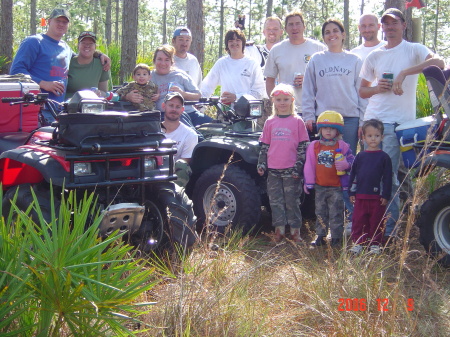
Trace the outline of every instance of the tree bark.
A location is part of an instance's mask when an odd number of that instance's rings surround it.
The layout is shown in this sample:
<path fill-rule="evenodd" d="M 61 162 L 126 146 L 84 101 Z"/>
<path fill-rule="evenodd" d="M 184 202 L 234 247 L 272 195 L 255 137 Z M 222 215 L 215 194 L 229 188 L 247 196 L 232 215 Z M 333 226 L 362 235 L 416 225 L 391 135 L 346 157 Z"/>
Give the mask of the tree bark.
<path fill-rule="evenodd" d="M 30 35 L 34 35 L 37 33 L 36 20 L 36 0 L 31 0 L 30 3 Z"/>
<path fill-rule="evenodd" d="M 111 44 L 112 32 L 112 20 L 111 16 L 112 8 L 112 0 L 107 0 L 106 10 L 105 21 L 105 34 L 106 44 L 109 46 Z"/>
<path fill-rule="evenodd" d="M 192 36 L 192 42 L 190 52 L 196 56 L 203 70 L 204 56 L 204 46 L 205 42 L 204 23 L 203 0 L 187 0 L 187 27 L 191 30 Z"/>
<path fill-rule="evenodd" d="M 138 17 L 138 0 L 124 0 L 123 5 L 122 20 L 122 35 L 121 58 L 121 64 L 119 76 L 120 83 L 123 83 L 135 67 L 137 55 L 137 39 Z"/>
<path fill-rule="evenodd" d="M 163 27 L 162 26 L 163 38 L 163 44 L 166 44 L 167 42 L 167 0 L 164 0 L 163 17 L 162 23 Z"/>
<path fill-rule="evenodd" d="M 272 16 L 273 4 L 273 0 L 268 0 L 267 3 L 266 17 L 268 17 Z"/>
<path fill-rule="evenodd" d="M 0 59 L 4 58 L 5 62 L 0 70 L 0 73 L 5 74 L 9 73 L 9 71 L 12 59 L 13 33 L 13 0 L 1 0 L 0 11 Z"/>
<path fill-rule="evenodd" d="M 344 44 L 344 49 L 349 49 L 350 30 L 349 17 L 349 0 L 344 0 L 344 29 L 346 33 Z"/>
<path fill-rule="evenodd" d="M 115 26 L 115 42 L 118 43 L 119 41 L 119 20 L 120 4 L 120 0 L 115 0 L 116 2 L 116 8 L 115 15 L 116 13 Z"/>
<path fill-rule="evenodd" d="M 220 9 L 220 19 L 219 38 L 219 43 L 218 58 L 222 57 L 223 48 L 224 34 L 224 0 L 221 0 Z"/>

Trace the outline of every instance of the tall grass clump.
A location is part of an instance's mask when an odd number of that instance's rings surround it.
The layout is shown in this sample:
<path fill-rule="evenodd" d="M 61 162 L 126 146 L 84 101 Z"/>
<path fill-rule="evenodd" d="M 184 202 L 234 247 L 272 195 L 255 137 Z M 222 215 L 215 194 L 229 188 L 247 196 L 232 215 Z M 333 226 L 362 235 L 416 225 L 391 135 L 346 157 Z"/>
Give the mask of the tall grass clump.
<path fill-rule="evenodd" d="M 416 91 L 416 118 L 419 118 L 429 116 L 434 113 L 432 105 L 430 99 L 427 85 L 425 76 L 423 74 L 419 74 L 418 83 Z"/>
<path fill-rule="evenodd" d="M 130 327 L 140 321 L 138 316 L 145 312 L 151 303 L 137 303 L 137 297 L 154 287 L 155 283 L 151 281 L 153 273 L 153 268 L 143 268 L 143 261 L 133 258 L 131 247 L 121 242 L 120 238 L 123 234 L 115 233 L 103 240 L 98 237 L 98 225 L 101 219 L 98 215 L 91 219 L 95 205 L 93 194 L 78 201 L 74 193 L 70 193 L 62 200 L 59 207 L 52 206 L 50 223 L 46 223 L 36 195 L 32 192 L 34 201 L 26 210 L 22 210 L 13 205 L 10 215 L 5 215 L 0 222 L 0 336 L 93 336 L 132 335 Z M 30 212 L 34 213 L 35 223 L 30 217 Z M 86 227 L 88 222 L 92 220 L 92 226 Z M 52 205 L 56 204 L 52 195 Z"/>
<path fill-rule="evenodd" d="M 411 215 L 404 215 L 401 220 L 400 240 L 392 244 L 380 255 L 372 255 L 366 252 L 359 256 L 348 254 L 346 241 L 340 249 L 326 248 L 311 248 L 307 245 L 295 245 L 288 240 L 275 246 L 269 243 L 265 236 L 247 236 L 238 231 L 231 230 L 227 236 L 207 235 L 191 255 L 176 259 L 153 259 L 149 262 L 164 281 L 153 289 L 152 294 L 158 303 L 150 314 L 144 315 L 143 319 L 150 327 L 147 332 L 152 336 L 444 336 L 450 335 L 450 275 L 444 270 L 418 246 L 415 219 L 415 211 L 428 195 L 428 179 L 418 178 L 411 200 Z M 303 233 L 303 237 L 312 237 L 312 233 Z"/>

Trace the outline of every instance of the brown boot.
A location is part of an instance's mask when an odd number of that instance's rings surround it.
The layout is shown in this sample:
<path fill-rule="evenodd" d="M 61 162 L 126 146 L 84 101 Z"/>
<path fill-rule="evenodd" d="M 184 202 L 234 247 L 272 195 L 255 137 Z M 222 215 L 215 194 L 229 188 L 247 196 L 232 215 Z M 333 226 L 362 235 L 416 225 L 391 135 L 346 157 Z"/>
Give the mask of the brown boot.
<path fill-rule="evenodd" d="M 277 226 L 276 228 L 275 226 L 275 230 L 274 241 L 276 243 L 280 243 L 283 239 L 285 235 L 285 226 Z"/>
<path fill-rule="evenodd" d="M 300 228 L 291 228 L 291 240 L 296 244 L 302 244 L 303 242 L 302 238 L 300 236 Z"/>

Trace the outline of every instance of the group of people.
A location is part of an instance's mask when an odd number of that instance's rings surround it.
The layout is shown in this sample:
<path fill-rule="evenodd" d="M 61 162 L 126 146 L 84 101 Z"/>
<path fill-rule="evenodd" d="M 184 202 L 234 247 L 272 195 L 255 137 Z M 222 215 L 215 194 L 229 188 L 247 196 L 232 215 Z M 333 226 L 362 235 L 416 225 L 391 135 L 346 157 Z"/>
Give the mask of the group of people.
<path fill-rule="evenodd" d="M 274 241 L 279 242 L 286 236 L 285 226 L 289 225 L 292 242 L 302 243 L 299 231 L 302 221 L 299 205 L 299 198 L 302 185 L 305 193 L 315 190 L 316 228 L 316 238 L 310 245 L 323 247 L 327 242 L 326 237 L 329 230 L 331 237 L 330 246 L 340 245 L 343 239 L 345 207 L 350 214 L 352 246 L 350 250 L 357 255 L 365 250 L 379 255 L 383 244 L 396 234 L 396 225 L 399 215 L 398 181 L 397 177 L 400 161 L 400 146 L 395 133 L 396 125 L 415 119 L 416 105 L 415 94 L 419 72 L 432 64 L 444 69 L 444 61 L 421 44 L 408 42 L 403 39 L 406 23 L 403 13 L 396 8 L 389 8 L 383 14 L 379 23 L 377 16 L 370 14 L 361 15 L 358 27 L 365 43 L 349 52 L 343 48 L 346 33 L 340 20 L 329 19 L 321 25 L 324 45 L 303 37 L 305 23 L 301 12 L 291 12 L 286 18 L 284 26 L 289 38 L 273 46 L 265 63 L 266 90 L 273 104 L 272 116 L 266 121 L 260 140 L 262 144 L 258 165 L 258 174 L 268 173 L 267 185 L 275 230 Z M 319 140 L 309 143 L 307 130 L 312 131 L 316 124 Z M 365 143 L 359 153 L 355 156 L 359 138 Z M 381 27 L 387 41 L 380 41 L 377 34 Z M 393 79 L 384 78 L 386 73 L 392 74 Z"/>
<path fill-rule="evenodd" d="M 368 245 L 371 252 L 378 252 L 386 237 L 395 235 L 395 225 L 399 216 L 398 182 L 397 177 L 400 161 L 400 148 L 394 130 L 398 124 L 415 119 L 415 92 L 418 74 L 428 65 L 445 66 L 443 61 L 423 45 L 403 40 L 406 24 L 403 12 L 391 7 L 384 12 L 379 23 L 377 16 L 370 14 L 361 15 L 358 28 L 365 43 L 350 51 L 344 50 L 345 30 L 340 20 L 330 19 L 322 24 L 322 43 L 304 36 L 305 22 L 301 12 L 293 11 L 286 16 L 284 23 L 277 17 L 268 17 L 264 24 L 265 45 L 248 44 L 241 29 L 230 29 L 225 36 L 226 55 L 218 60 L 204 78 L 198 60 L 189 51 L 193 35 L 187 27 L 179 27 L 174 31 L 172 44 L 158 47 L 153 56 L 153 70 L 146 64 L 137 64 L 133 72 L 133 82 L 118 90 L 120 99 L 132 102 L 139 111 L 156 109 L 161 111 L 167 135 L 178 142 L 180 159 L 189 161 L 194 146 L 201 137 L 195 137 L 195 126 L 212 121 L 210 117 L 203 114 L 190 105 L 184 107 L 185 100 L 196 101 L 202 96 L 210 96 L 220 84 L 222 103 L 230 105 L 245 94 L 271 102 L 271 117 L 265 122 L 260 141 L 262 145 L 258 168 L 258 174 L 268 176 L 268 189 L 277 243 L 285 237 L 285 225 L 289 226 L 293 242 L 301 242 L 300 229 L 302 223 L 299 201 L 303 181 L 305 194 L 313 188 L 316 192 L 317 237 L 311 244 L 322 247 L 329 229 L 331 233 L 331 245 L 341 244 L 345 208 L 350 217 L 355 252 L 360 252 L 363 245 Z M 49 17 L 47 33 L 30 36 L 23 41 L 12 64 L 11 73 L 28 73 L 51 98 L 61 101 L 78 90 L 96 87 L 99 95 L 107 96 L 110 58 L 96 51 L 96 35 L 92 32 L 82 32 L 78 39 L 78 55 L 74 54 L 62 39 L 68 28 L 70 16 L 65 9 L 55 9 Z M 308 134 L 315 131 L 315 124 L 320 138 L 310 144 Z M 365 140 L 365 147 L 355 156 L 359 139 Z M 387 41 L 380 41 L 377 34 L 381 27 Z M 393 80 L 383 78 L 385 73 L 392 74 Z M 284 29 L 288 37 L 281 41 Z"/>

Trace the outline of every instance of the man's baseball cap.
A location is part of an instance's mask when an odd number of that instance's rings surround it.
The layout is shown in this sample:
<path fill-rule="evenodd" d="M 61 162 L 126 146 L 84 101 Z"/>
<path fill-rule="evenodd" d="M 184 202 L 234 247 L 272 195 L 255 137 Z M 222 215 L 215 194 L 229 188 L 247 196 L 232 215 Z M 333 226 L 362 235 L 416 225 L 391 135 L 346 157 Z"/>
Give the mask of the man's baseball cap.
<path fill-rule="evenodd" d="M 187 36 L 192 37 L 191 32 L 187 27 L 177 27 L 174 32 L 173 37 L 174 38 L 178 36 Z"/>
<path fill-rule="evenodd" d="M 403 12 L 396 8 L 388 8 L 382 15 L 381 20 L 382 24 L 384 20 L 386 16 L 387 16 L 391 17 L 395 19 L 400 19 L 404 22 L 405 22 L 405 18 Z"/>
<path fill-rule="evenodd" d="M 164 101 L 165 102 L 166 102 L 176 97 L 178 97 L 181 101 L 184 106 L 184 101 L 185 103 L 183 96 L 178 92 L 170 92 L 165 96 Z"/>
<path fill-rule="evenodd" d="M 90 31 L 85 31 L 81 33 L 80 34 L 78 38 L 78 42 L 80 42 L 84 39 L 86 38 L 90 38 L 94 40 L 94 43 L 96 43 L 96 38 L 97 40 L 95 33 L 94 33 Z"/>
<path fill-rule="evenodd" d="M 70 22 L 70 17 L 71 19 L 69 12 L 65 9 L 59 8 L 57 8 L 53 10 L 49 17 L 49 19 L 57 18 L 60 17 L 64 17 L 68 19 Z"/>

